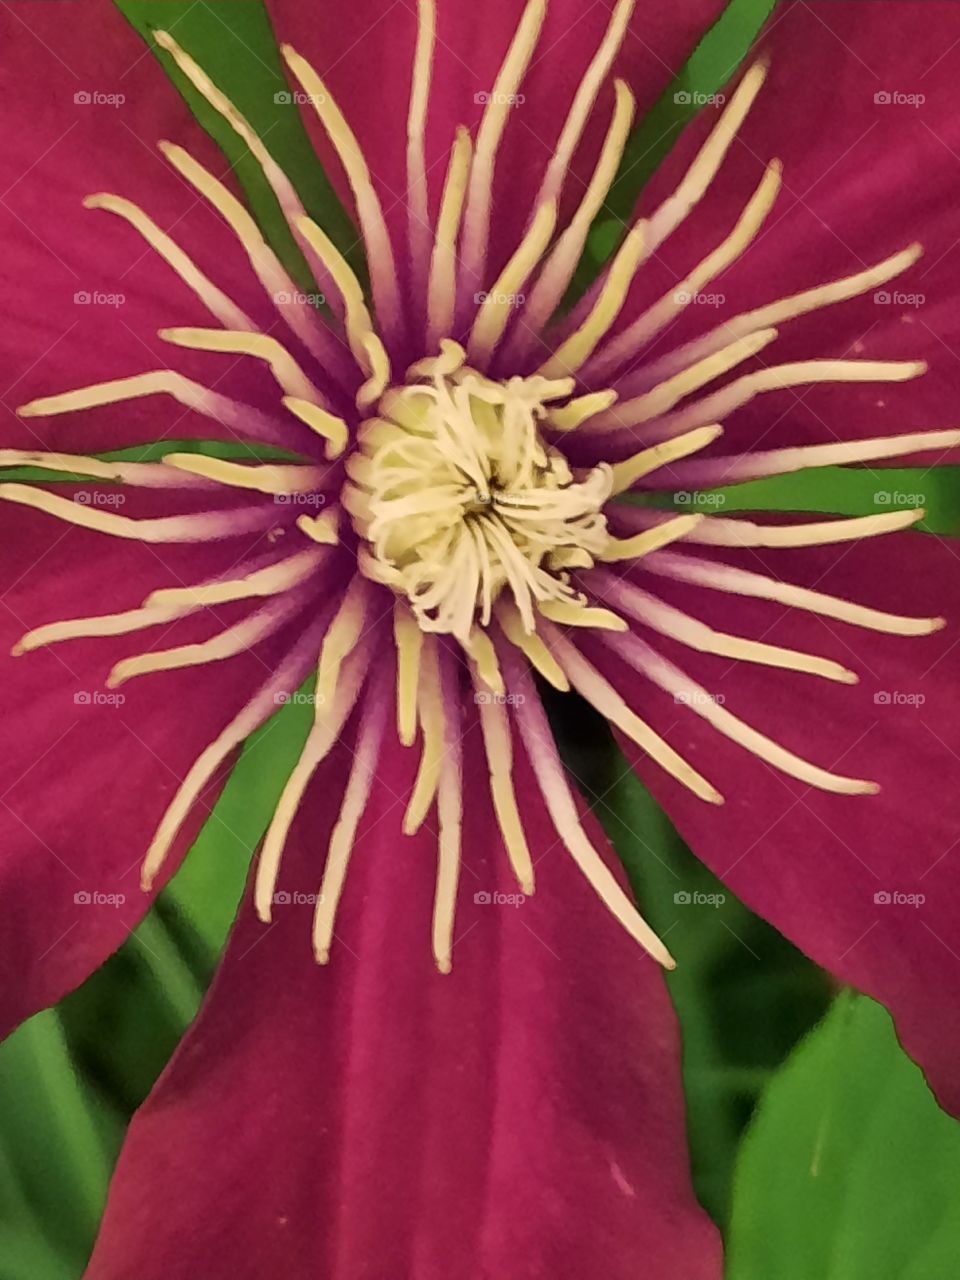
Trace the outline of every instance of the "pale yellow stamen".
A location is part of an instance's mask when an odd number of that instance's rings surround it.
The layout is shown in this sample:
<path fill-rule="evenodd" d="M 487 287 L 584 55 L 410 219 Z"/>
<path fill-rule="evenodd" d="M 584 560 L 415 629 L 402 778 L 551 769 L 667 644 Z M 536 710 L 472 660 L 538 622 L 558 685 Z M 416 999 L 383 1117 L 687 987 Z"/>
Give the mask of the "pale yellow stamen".
<path fill-rule="evenodd" d="M 418 24 L 407 125 L 407 199 L 409 215 L 409 246 L 416 287 L 421 290 L 425 283 L 425 272 L 432 237 L 429 223 L 428 194 L 425 154 L 425 133 L 436 32 L 436 0 L 418 0 Z"/>
<path fill-rule="evenodd" d="M 307 465 L 286 465 L 270 463 L 238 463 L 200 454 L 171 454 L 164 455 L 164 465 L 215 481 L 224 486 L 240 488 L 271 495 L 289 495 L 313 492 L 317 489 L 325 473 L 320 468 Z"/>
<path fill-rule="evenodd" d="M 465 205 L 462 256 L 462 278 L 469 284 L 482 276 L 486 260 L 488 235 L 492 201 L 493 179 L 496 157 L 509 116 L 517 100 L 517 93 L 536 46 L 546 13 L 546 0 L 528 0 L 517 29 L 485 107 L 478 133 L 475 153 L 471 167 Z"/>
<path fill-rule="evenodd" d="M 380 326 L 395 334 L 402 314 L 392 245 L 384 219 L 382 207 L 373 185 L 366 160 L 353 132 L 325 84 L 312 66 L 289 45 L 283 45 L 282 51 L 287 64 L 302 86 L 331 140 L 343 165 L 356 202 L 357 212 L 367 251 L 372 287 Z"/>
<path fill-rule="evenodd" d="M 735 459 L 714 459 L 719 470 L 728 461 L 738 480 L 745 478 L 739 473 L 748 471 L 751 479 L 803 469 L 872 461 L 934 450 L 947 450 L 960 446 L 960 429 L 923 432 L 855 441 L 843 441 L 832 444 L 789 447 L 741 456 Z"/>
<path fill-rule="evenodd" d="M 366 372 L 370 372 L 369 355 L 365 341 L 374 331 L 373 322 L 360 283 L 352 269 L 324 230 L 310 218 L 305 215 L 297 219 L 297 226 L 304 239 L 310 245 L 334 283 L 342 299 L 345 313 L 344 320 L 350 350 Z"/>
<path fill-rule="evenodd" d="M 510 341 L 509 352 L 516 359 L 523 359 L 540 340 L 540 334 L 555 311 L 582 257 L 590 229 L 616 176 L 629 134 L 635 108 L 634 97 L 625 83 L 619 79 L 615 83 L 616 100 L 613 113 L 598 161 L 586 190 L 571 220 L 547 258 L 525 304 L 522 324 L 515 329 Z"/>
<path fill-rule="evenodd" d="M 637 223 L 630 231 L 615 258 L 594 304 L 581 324 L 562 344 L 558 350 L 537 370 L 544 377 L 558 377 L 575 373 L 583 366 L 615 321 L 625 301 L 638 266 L 648 255 L 646 223 Z"/>
<path fill-rule="evenodd" d="M 423 736 L 423 745 L 420 763 L 414 787 L 404 816 L 402 828 L 404 834 L 412 835 L 419 829 L 425 819 L 437 790 L 444 753 L 444 728 L 445 724 L 442 691 L 440 681 L 437 641 L 434 637 L 426 636 L 421 650 L 418 692 L 418 714 Z"/>
<path fill-rule="evenodd" d="M 147 488 L 207 488 L 198 479 L 194 481 L 189 477 L 176 475 L 165 469 L 162 463 L 150 463 L 107 461 L 88 456 L 46 452 L 39 450 L 0 449 L 0 468 L 30 467 L 86 478 L 97 479 Z"/>
<path fill-rule="evenodd" d="M 474 359 L 488 360 L 500 341 L 526 281 L 538 263 L 551 239 L 557 220 L 557 207 L 554 201 L 539 208 L 521 242 L 490 290 L 484 295 L 467 343 L 467 354 Z"/>
<path fill-rule="evenodd" d="M 323 545 L 336 545 L 339 541 L 339 515 L 337 509 L 331 509 L 315 516 L 301 515 L 296 522 L 297 528 L 314 542 Z"/>
<path fill-rule="evenodd" d="M 778 336 L 776 329 L 767 329 L 738 340 L 663 382 L 649 392 L 620 404 L 615 411 L 605 413 L 588 426 L 587 430 L 598 429 L 604 431 L 619 428 L 634 428 L 669 411 L 682 399 L 761 351 Z"/>
<path fill-rule="evenodd" d="M 479 706 L 480 719 L 490 780 L 491 794 L 498 823 L 512 868 L 524 894 L 531 895 L 535 887 L 533 863 L 523 827 L 513 783 L 513 744 L 508 715 L 503 702 L 476 671 L 474 675 L 475 700 Z"/>
<path fill-rule="evenodd" d="M 549 409 L 546 415 L 546 421 L 552 429 L 561 432 L 573 431 L 596 415 L 604 412 L 614 405 L 619 395 L 613 389 L 601 392 L 589 393 L 571 400 L 566 405 Z"/>
<path fill-rule="evenodd" d="M 496 618 L 510 643 L 519 649 L 529 661 L 532 667 L 552 686 L 562 692 L 569 692 L 570 684 L 564 672 L 538 634 L 526 630 L 518 610 L 512 602 L 504 600 L 498 603 L 496 610 Z"/>
<path fill-rule="evenodd" d="M 333 701 L 343 664 L 348 655 L 356 648 L 364 632 L 370 600 L 369 589 L 365 579 L 357 573 L 351 581 L 324 639 L 319 661 L 315 692 L 318 705 Z"/>
<path fill-rule="evenodd" d="M 395 602 L 393 617 L 394 636 L 397 655 L 397 725 L 398 737 L 403 745 L 410 746 L 415 740 L 417 721 L 417 695 L 420 671 L 421 650 L 423 642 L 423 634 L 406 603 L 399 599 Z"/>
<path fill-rule="evenodd" d="M 362 410 L 376 403 L 389 383 L 391 370 L 390 361 L 382 342 L 376 334 L 371 332 L 364 336 L 362 343 L 366 355 L 370 376 L 357 393 L 356 400 L 357 407 Z"/>
<path fill-rule="evenodd" d="M 853 603 L 846 600 L 723 564 L 698 560 L 692 557 L 665 553 L 650 558 L 645 565 L 647 571 L 725 593 L 766 600 L 877 632 L 903 636 L 924 636 L 940 630 L 946 625 L 943 617 L 921 618 L 897 615 Z"/>
<path fill-rule="evenodd" d="M 475 626 L 469 634 L 464 646 L 466 652 L 473 662 L 479 677 L 497 695 L 505 695 L 505 689 L 495 647 L 486 631 L 480 627 Z"/>
<path fill-rule="evenodd" d="M 734 520 L 712 517 L 702 522 L 696 532 L 691 535 L 691 541 L 718 546 L 780 547 L 799 547 L 835 544 L 861 540 L 905 529 L 922 520 L 926 514 L 923 509 L 913 509 L 876 515 L 791 525 L 765 526 L 746 520 Z"/>
<path fill-rule="evenodd" d="M 158 335 L 162 340 L 190 349 L 212 352 L 250 356 L 266 363 L 278 384 L 286 395 L 308 400 L 320 405 L 325 405 L 325 398 L 310 381 L 283 345 L 276 339 L 266 334 L 184 327 L 160 329 Z"/>
<path fill-rule="evenodd" d="M 166 607 L 197 608 L 249 599 L 282 594 L 308 578 L 323 560 L 323 552 L 310 548 L 277 563 L 235 578 L 187 587 L 165 588 L 154 591 L 144 600 L 144 608 Z"/>
<path fill-rule="evenodd" d="M 207 308 L 226 328 L 256 331 L 258 325 L 207 277 L 167 233 L 163 232 L 147 214 L 131 201 L 111 194 L 99 193 L 85 198 L 83 202 L 85 208 L 112 212 L 131 224 L 158 255 L 175 271 L 200 299 Z"/>
<path fill-rule="evenodd" d="M 643 450 L 623 461 L 613 465 L 613 496 L 627 491 L 640 479 L 673 462 L 689 456 L 705 448 L 722 434 L 724 428 L 717 423 L 709 426 L 697 428 L 670 440 Z"/>
<path fill-rule="evenodd" d="M 440 974 L 450 974 L 452 967 L 452 952 L 456 899 L 460 871 L 463 822 L 463 790 L 461 756 L 459 742 L 449 742 L 442 760 L 437 791 L 438 824 L 439 828 L 437 878 L 432 925 L 433 954 Z M 455 707 L 443 712 L 444 717 L 457 715 Z"/>
<path fill-rule="evenodd" d="M 606 562 L 614 562 L 639 559 L 679 539 L 689 536 L 691 532 L 703 520 L 702 516 L 680 516 L 664 521 L 649 529 L 626 539 L 610 538 L 608 546 L 598 558 Z"/>
<path fill-rule="evenodd" d="M 11 650 L 13 657 L 47 646 L 79 638 L 119 636 L 177 620 L 192 611 L 195 606 L 187 603 L 172 603 L 161 606 L 158 602 L 149 606 L 112 614 L 66 620 L 43 625 L 24 634 Z"/>
<path fill-rule="evenodd" d="M 427 347 L 436 347 L 453 326 L 456 301 L 457 244 L 471 163 L 472 141 L 467 130 L 460 126 L 452 150 L 441 202 L 430 266 L 428 296 Z"/>
<path fill-rule="evenodd" d="M 608 609 L 564 602 L 546 601 L 538 606 L 538 611 L 542 617 L 565 626 L 574 628 L 587 627 L 603 630 L 622 631 L 629 630 L 626 621 Z"/>
<path fill-rule="evenodd" d="M 330 461 L 340 457 L 349 441 L 349 428 L 344 420 L 311 401 L 289 396 L 285 396 L 282 400 L 283 405 L 317 434 L 327 441 L 325 455 Z"/>

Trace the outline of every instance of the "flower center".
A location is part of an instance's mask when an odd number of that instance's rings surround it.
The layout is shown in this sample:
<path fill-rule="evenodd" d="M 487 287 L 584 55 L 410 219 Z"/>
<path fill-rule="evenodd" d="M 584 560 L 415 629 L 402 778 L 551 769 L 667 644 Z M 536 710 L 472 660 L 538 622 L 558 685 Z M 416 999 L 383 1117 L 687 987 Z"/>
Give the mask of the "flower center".
<path fill-rule="evenodd" d="M 440 355 L 412 366 L 407 386 L 391 389 L 379 400 L 378 415 L 363 422 L 358 435 L 358 449 L 346 464 L 350 479 L 344 500 L 366 545 L 360 559 L 365 574 L 406 596 L 423 630 L 453 634 L 465 642 L 476 622 L 486 627 L 495 601 L 504 590 L 512 594 L 527 632 L 535 630 L 535 606 L 549 602 L 582 605 L 587 601 L 570 583 L 569 569 L 590 568 L 610 542 L 603 507 L 613 488 L 613 472 L 606 463 L 577 474 L 544 435 L 561 431 L 574 380 L 533 376 L 494 381 L 466 365 L 462 347 L 444 340 Z"/>

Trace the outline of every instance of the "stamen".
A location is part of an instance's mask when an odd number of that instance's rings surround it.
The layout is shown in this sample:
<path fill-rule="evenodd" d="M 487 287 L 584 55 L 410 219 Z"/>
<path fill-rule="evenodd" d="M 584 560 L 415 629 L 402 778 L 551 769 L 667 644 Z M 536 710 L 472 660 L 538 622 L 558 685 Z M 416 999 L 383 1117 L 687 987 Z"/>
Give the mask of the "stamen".
<path fill-rule="evenodd" d="M 333 700 L 340 676 L 341 668 L 348 655 L 356 649 L 363 635 L 371 598 L 368 584 L 361 574 L 355 574 L 346 590 L 339 608 L 326 634 L 320 655 L 316 685 L 316 696 L 318 705 Z"/>
<path fill-rule="evenodd" d="M 729 341 L 823 308 L 864 294 L 886 283 L 910 267 L 922 255 L 922 246 L 914 244 L 865 271 L 776 301 L 727 321 L 702 337 L 698 338 L 639 370 L 625 381 L 622 394 L 630 393 L 644 386 L 654 386 L 716 351 Z"/>
<path fill-rule="evenodd" d="M 438 787 L 444 751 L 445 718 L 440 678 L 438 645 L 434 637 L 426 635 L 421 649 L 418 692 L 418 714 L 423 736 L 423 747 L 417 776 L 404 818 L 402 828 L 404 835 L 416 834 L 425 819 Z"/>
<path fill-rule="evenodd" d="M 274 419 L 254 408 L 235 401 L 171 370 L 159 370 L 151 372 L 99 383 L 60 394 L 36 399 L 18 408 L 16 412 L 22 417 L 50 416 L 132 400 L 156 394 L 168 394 L 183 406 L 220 422 L 242 436 L 266 443 L 289 445 L 289 435 L 280 430 Z"/>
<path fill-rule="evenodd" d="M 553 622 L 572 628 L 585 627 L 603 630 L 624 631 L 628 629 L 628 623 L 610 610 L 565 602 L 545 601 L 539 605 L 539 612 L 541 616 Z"/>
<path fill-rule="evenodd" d="M 634 225 L 629 232 L 615 258 L 595 302 L 584 320 L 551 357 L 537 370 L 544 377 L 556 377 L 577 373 L 585 363 L 612 326 L 621 310 L 638 266 L 649 256 L 647 225 L 641 222 Z"/>
<path fill-rule="evenodd" d="M 680 516 L 666 520 L 645 531 L 626 539 L 611 537 L 605 550 L 597 558 L 609 563 L 627 560 L 631 561 L 639 559 L 679 539 L 688 537 L 693 529 L 702 521 L 703 517 L 699 516 Z"/>
<path fill-rule="evenodd" d="M 833 444 L 798 446 L 694 462 L 683 468 L 684 482 L 697 486 L 701 476 L 711 487 L 789 473 L 804 469 L 873 461 L 935 450 L 947 450 L 960 446 L 960 429 L 923 432 L 857 441 L 842 441 Z"/>
<path fill-rule="evenodd" d="M 484 110 L 477 137 L 476 149 L 470 171 L 465 207 L 460 284 L 461 292 L 471 294 L 483 276 L 487 252 L 495 160 L 511 109 L 537 43 L 546 13 L 546 0 L 528 0 L 516 31 Z"/>
<path fill-rule="evenodd" d="M 164 650 L 156 650 L 122 660 L 113 667 L 106 680 L 107 687 L 113 689 L 140 675 L 202 665 L 227 659 L 252 648 L 277 631 L 304 606 L 302 597 L 293 596 L 274 601 L 257 611 L 249 617 L 204 642 L 184 645 Z"/>
<path fill-rule="evenodd" d="M 520 650 L 540 676 L 561 692 L 569 692 L 570 684 L 563 670 L 544 643 L 541 637 L 535 632 L 528 632 L 515 605 L 506 599 L 498 603 L 496 610 L 496 617 L 508 641 Z"/>
<path fill-rule="evenodd" d="M 467 344 L 467 352 L 475 361 L 488 362 L 502 337 L 514 308 L 516 299 L 550 242 L 557 220 L 557 204 L 553 201 L 539 208 L 513 256 L 509 260 L 490 291 L 486 294 L 475 319 Z"/>
<path fill-rule="evenodd" d="M 276 712 L 279 697 L 287 694 L 298 687 L 314 659 L 321 626 L 315 625 L 306 630 L 302 639 L 282 661 L 277 671 L 271 675 L 255 696 L 200 755 L 188 772 L 163 816 L 147 852 L 141 872 L 141 887 L 146 892 L 150 891 L 179 830 L 193 806 L 207 785 L 235 749 Z"/>
<path fill-rule="evenodd" d="M 417 720 L 417 695 L 423 634 L 405 602 L 398 599 L 394 605 L 394 636 L 397 655 L 397 727 L 399 739 L 404 746 L 411 746 L 415 740 Z"/>
<path fill-rule="evenodd" d="M 623 461 L 612 465 L 613 483 L 612 496 L 627 491 L 640 479 L 679 459 L 685 458 L 705 448 L 722 434 L 723 428 L 719 423 L 695 429 L 673 439 L 643 450 Z"/>
<path fill-rule="evenodd" d="M 768 600 L 782 605 L 882 633 L 904 636 L 924 636 L 942 629 L 947 624 L 943 617 L 921 618 L 901 616 L 874 609 L 718 562 L 700 560 L 687 555 L 662 552 L 645 559 L 644 568 L 652 573 L 727 593 Z"/>
<path fill-rule="evenodd" d="M 923 374 L 928 366 L 922 361 L 886 362 L 882 361 L 812 360 L 775 366 L 745 375 L 710 396 L 657 420 L 654 429 L 657 435 L 668 436 L 713 421 L 722 420 L 763 393 L 799 386 L 831 382 L 900 382 L 910 380 Z M 619 404 L 617 412 L 624 420 L 631 421 L 633 400 Z"/>
<path fill-rule="evenodd" d="M 858 683 L 858 675 L 837 663 L 817 656 L 720 632 L 662 601 L 631 583 L 623 581 L 599 569 L 590 582 L 597 584 L 599 596 L 611 601 L 643 625 L 700 652 L 715 654 L 735 660 L 816 675 L 842 683 Z"/>
<path fill-rule="evenodd" d="M 762 760 L 797 780 L 831 793 L 853 795 L 876 794 L 880 788 L 876 783 L 835 774 L 816 766 L 796 755 L 740 720 L 714 699 L 707 690 L 689 678 L 678 668 L 664 659 L 635 635 L 605 636 L 605 642 L 631 666 L 710 724 L 721 733 Z"/>
<path fill-rule="evenodd" d="M 345 662 L 333 702 L 325 703 L 317 699 L 315 705 L 315 719 L 300 756 L 283 790 L 264 840 L 257 868 L 254 886 L 254 905 L 260 919 L 265 923 L 271 923 L 273 898 L 283 851 L 290 828 L 299 808 L 304 793 L 316 770 L 336 744 L 343 727 L 354 706 L 368 671 L 370 660 L 370 644 L 364 642 Z"/>
<path fill-rule="evenodd" d="M 534 774 L 553 824 L 564 845 L 585 877 L 608 909 L 628 933 L 656 960 L 667 969 L 675 968 L 675 963 L 664 945 L 642 918 L 602 858 L 593 847 L 582 826 L 553 741 L 552 735 L 533 682 L 521 663 L 515 662 L 508 677 L 509 688 L 520 697 L 515 703 L 514 714 Z"/>
<path fill-rule="evenodd" d="M 524 364 L 558 306 L 581 260 L 590 229 L 617 174 L 629 134 L 635 108 L 635 99 L 623 80 L 615 80 L 616 99 L 614 110 L 596 167 L 578 208 L 546 260 L 526 302 L 520 321 L 513 329 L 507 349 L 508 356 L 520 367 Z"/>
<path fill-rule="evenodd" d="M 475 702 L 478 704 L 493 803 L 504 844 L 512 868 L 523 893 L 529 896 L 533 894 L 535 886 L 533 865 L 518 806 L 513 781 L 513 745 L 509 719 L 504 703 L 491 693 L 479 673 L 474 671 Z"/>
<path fill-rule="evenodd" d="M 438 845 L 438 867 L 432 931 L 433 952 L 439 972 L 445 974 L 451 973 L 454 918 L 460 869 L 463 819 L 463 792 L 459 692 L 447 658 L 444 662 L 442 704 L 444 727 L 444 751 L 438 783 L 437 800 L 439 834 Z"/>
<path fill-rule="evenodd" d="M 735 342 L 662 383 L 649 392 L 620 404 L 616 411 L 602 414 L 589 424 L 587 430 L 609 431 L 613 426 L 632 429 L 666 413 L 682 399 L 758 353 L 777 337 L 776 329 L 766 329 Z"/>
<path fill-rule="evenodd" d="M 111 194 L 101 193 L 86 197 L 83 202 L 85 208 L 109 211 L 121 217 L 136 229 L 158 255 L 175 271 L 214 316 L 227 328 L 256 331 L 258 325 L 207 277 L 167 233 L 163 232 L 146 213 L 131 201 Z"/>
<path fill-rule="evenodd" d="M 11 649 L 11 656 L 17 656 L 50 645 L 79 638 L 120 636 L 176 620 L 193 611 L 196 606 L 171 602 L 164 607 L 144 607 L 113 614 L 59 621 L 41 626 L 25 633 Z"/>
<path fill-rule="evenodd" d="M 319 435 L 326 440 L 325 455 L 329 461 L 341 457 L 349 441 L 349 428 L 344 420 L 311 401 L 285 395 L 281 404 Z"/>
<path fill-rule="evenodd" d="M 723 804 L 723 796 L 644 721 L 631 710 L 617 691 L 583 655 L 548 622 L 543 629 L 544 639 L 562 667 L 574 688 L 600 713 L 635 743 L 661 768 L 701 799 L 713 804 Z"/>
<path fill-rule="evenodd" d="M 602 413 L 613 405 L 618 397 L 616 391 L 609 390 L 601 392 L 590 393 L 571 400 L 564 406 L 551 408 L 545 415 L 547 424 L 554 430 L 561 432 L 571 432 L 596 415 Z"/>
<path fill-rule="evenodd" d="M 628 326 L 601 348 L 597 356 L 583 372 L 583 377 L 602 381 L 608 379 L 611 371 L 637 355 L 638 351 L 690 304 L 710 282 L 735 262 L 754 240 L 773 205 L 781 185 L 781 163 L 774 160 L 767 168 L 760 182 L 730 234 L 682 280 Z"/>
<path fill-rule="evenodd" d="M 166 31 L 154 30 L 153 36 L 156 43 L 173 57 L 179 69 L 197 90 L 243 141 L 250 153 L 259 164 L 267 181 L 274 193 L 290 228 L 315 278 L 336 305 L 336 295 L 330 287 L 332 283 L 303 235 L 297 221 L 306 213 L 291 182 L 270 155 L 259 136 L 233 104 L 213 83 L 209 77 Z"/>
<path fill-rule="evenodd" d="M 191 606 L 197 608 L 281 594 L 304 582 L 325 559 L 323 551 L 311 548 L 242 576 L 185 587 L 159 589 L 151 593 L 144 602 L 144 608 Z"/>
<path fill-rule="evenodd" d="M 407 126 L 407 177 L 408 229 L 413 289 L 418 293 L 424 290 L 432 238 L 429 219 L 427 178 L 425 156 L 425 132 L 436 32 L 436 0 L 418 0 L 418 24 Z"/>
<path fill-rule="evenodd" d="M 289 45 L 282 45 L 282 52 L 289 67 L 302 86 L 341 160 L 355 198 L 358 217 L 367 252 L 373 294 L 380 325 L 394 342 L 399 338 L 402 309 L 391 241 L 384 219 L 382 207 L 373 185 L 367 163 L 354 134 L 324 82 L 311 65 Z"/>
<path fill-rule="evenodd" d="M 331 836 L 314 918 L 313 943 L 315 957 L 319 964 L 328 964 L 337 909 L 341 898 L 358 827 L 366 807 L 375 778 L 386 721 L 386 704 L 384 698 L 371 689 L 366 695 L 358 733 L 356 749 L 345 793 L 336 825 Z"/>
<path fill-rule="evenodd" d="M 467 130 L 460 126 L 452 150 L 441 202 L 430 266 L 428 296 L 427 347 L 435 347 L 453 328 L 456 303 L 456 277 L 457 257 L 456 250 L 472 157 L 472 141 Z"/>
<path fill-rule="evenodd" d="M 924 509 L 912 509 L 876 515 L 794 525 L 764 526 L 746 520 L 711 517 L 701 523 L 696 532 L 690 535 L 691 541 L 709 545 L 763 547 L 802 547 L 858 541 L 908 528 L 923 519 L 926 513 Z"/>
<path fill-rule="evenodd" d="M 201 454 L 171 454 L 164 455 L 164 465 L 212 480 L 221 485 L 240 488 L 273 495 L 290 495 L 317 491 L 326 473 L 318 467 L 306 465 L 254 464 L 237 463 Z"/>
<path fill-rule="evenodd" d="M 0 483 L 0 499 L 42 511 L 72 524 L 121 538 L 149 543 L 203 542 L 239 536 L 268 528 L 276 522 L 276 509 L 244 508 L 239 510 L 206 512 L 180 516 L 135 519 L 74 502 L 68 498 L 18 483 Z"/>
<path fill-rule="evenodd" d="M 603 39 L 581 80 L 542 184 L 536 205 L 558 199 L 568 171 L 570 163 L 603 83 L 623 42 L 637 0 L 618 0 Z"/>
<path fill-rule="evenodd" d="M 262 235 L 254 218 L 230 190 L 182 147 L 162 140 L 158 145 L 161 152 L 177 170 L 222 216 L 241 244 L 260 283 L 291 329 L 320 363 L 340 379 L 345 373 L 339 340 L 327 329 L 313 305 L 304 299 L 298 286 L 286 271 Z M 256 324 L 240 325 L 224 322 L 224 327 L 230 329 L 245 328 L 258 329 Z"/>
<path fill-rule="evenodd" d="M 328 408 L 325 398 L 309 380 L 289 353 L 278 340 L 265 334 L 183 327 L 160 329 L 157 334 L 161 339 L 178 346 L 196 350 L 249 356 L 265 362 L 279 385 L 286 395 L 310 401 Z"/>
<path fill-rule="evenodd" d="M 165 468 L 162 463 L 150 463 L 107 461 L 88 456 L 46 452 L 41 450 L 0 449 L 0 468 L 27 467 L 65 473 L 85 479 L 90 478 L 147 488 L 208 488 L 201 478 L 175 474 Z"/>
<path fill-rule="evenodd" d="M 297 528 L 313 541 L 324 546 L 335 545 L 339 542 L 339 516 L 338 509 L 334 508 L 313 517 L 305 515 L 298 517 L 296 524 Z"/>

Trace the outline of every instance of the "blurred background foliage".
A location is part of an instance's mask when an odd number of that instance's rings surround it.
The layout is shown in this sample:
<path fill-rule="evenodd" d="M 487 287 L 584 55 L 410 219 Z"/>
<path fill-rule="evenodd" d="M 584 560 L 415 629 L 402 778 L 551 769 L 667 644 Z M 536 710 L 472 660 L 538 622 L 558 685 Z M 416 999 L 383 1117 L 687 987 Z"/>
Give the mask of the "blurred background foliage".
<path fill-rule="evenodd" d="M 825 975 L 741 903 L 696 860 L 627 764 L 602 721 L 573 697 L 553 700 L 550 713 L 568 765 L 613 841 L 649 920 L 685 961 L 668 979 L 682 1028 L 692 1167 L 697 1195 L 729 1240 L 728 1280 L 943 1280 L 956 1274 L 960 1252 L 960 1127 L 939 1110 L 919 1072 L 899 1048 L 887 1013 L 864 997 L 831 991 Z M 248 866 L 307 730 L 308 704 L 290 703 L 250 740 L 187 861 L 125 946 L 60 1006 L 35 1016 L 0 1047 L 0 1280 L 77 1280 L 89 1255 L 125 1130 L 196 1014 L 243 892 Z M 287 87 L 261 0 L 219 0 L 215 7 L 186 0 L 118 0 L 118 7 L 146 40 L 157 25 L 170 28 L 270 142 L 309 210 L 345 248 L 354 242 L 346 216 L 314 158 L 296 108 L 274 97 Z M 774 0 L 734 0 L 638 129 L 607 213 L 598 221 L 575 289 L 582 291 L 615 248 L 637 195 L 705 96 L 718 92 L 736 71 L 773 7 Z M 859 514 L 874 510 L 875 479 L 866 471 L 832 468 L 724 489 L 725 511 L 774 509 Z M 304 267 L 262 174 L 236 138 L 159 54 L 177 90 L 230 158 L 261 227 L 292 272 L 307 285 Z M 929 532 L 960 530 L 957 469 L 924 474 Z M 677 910 L 677 892 L 719 895 L 715 904 Z M 918 490 L 918 472 L 884 472 L 904 494 Z"/>

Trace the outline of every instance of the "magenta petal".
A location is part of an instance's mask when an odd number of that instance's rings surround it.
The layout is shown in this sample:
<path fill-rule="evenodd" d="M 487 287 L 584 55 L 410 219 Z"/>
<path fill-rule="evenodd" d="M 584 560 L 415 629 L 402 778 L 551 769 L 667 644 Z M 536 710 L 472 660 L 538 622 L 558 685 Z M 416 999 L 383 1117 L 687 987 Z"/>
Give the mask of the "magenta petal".
<path fill-rule="evenodd" d="M 924 638 L 890 637 L 766 603 L 679 584 L 642 572 L 636 579 L 644 588 L 720 630 L 834 659 L 860 673 L 860 684 L 850 685 L 699 654 L 646 632 L 642 637 L 722 700 L 725 708 L 783 745 L 827 769 L 880 783 L 879 795 L 832 795 L 794 783 L 712 729 L 691 710 L 608 656 L 603 670 L 626 691 L 628 698 L 726 797 L 723 807 L 703 805 L 644 759 L 636 765 L 697 855 L 752 907 L 832 973 L 889 1005 L 905 1046 L 924 1069 L 945 1106 L 960 1112 L 960 887 L 957 836 L 960 826 L 960 800 L 954 783 L 960 751 L 956 703 L 956 649 L 960 616 L 954 553 L 947 542 L 904 533 L 847 548 L 724 554 L 723 561 L 864 604 L 912 616 L 947 615 L 948 628 Z"/>
<path fill-rule="evenodd" d="M 517 775 L 541 883 L 537 894 L 518 906 L 483 901 L 497 892 L 516 894 L 491 816 L 476 724 L 467 734 L 464 865 L 451 976 L 436 973 L 429 943 L 436 850 L 435 832 L 399 837 L 400 801 L 411 783 L 414 753 L 387 747 L 352 859 L 329 967 L 315 967 L 310 952 L 311 906 L 296 904 L 296 894 L 314 894 L 349 752 L 341 747 L 320 776 L 285 857 L 279 889 L 294 901 L 275 907 L 272 927 L 261 925 L 245 908 L 201 1016 L 130 1131 L 87 1280 L 166 1277 L 188 1263 L 197 1274 L 354 1280 L 364 1275 L 439 1280 L 602 1275 L 607 1280 L 716 1280 L 721 1270 L 717 1233 L 695 1201 L 688 1180 L 676 1024 L 661 976 L 608 916 L 556 842 L 525 766 Z"/>
<path fill-rule="evenodd" d="M 111 691 L 104 684 L 111 665 L 121 657 L 210 635 L 210 617 L 113 640 L 83 640 L 10 657 L 10 648 L 28 628 L 47 622 L 137 607 L 152 588 L 181 585 L 230 566 L 239 549 L 233 540 L 230 553 L 191 548 L 145 548 L 58 524 L 43 515 L 4 504 L 0 509 L 3 572 L 0 576 L 0 645 L 3 698 L 0 738 L 0 1033 L 75 988 L 125 940 L 152 902 L 139 888 L 140 866 L 155 828 L 188 768 L 264 678 L 264 654 L 255 652 L 200 670 L 148 676 Z M 168 865 L 175 867 L 217 791 L 213 786 L 184 829 Z"/>

